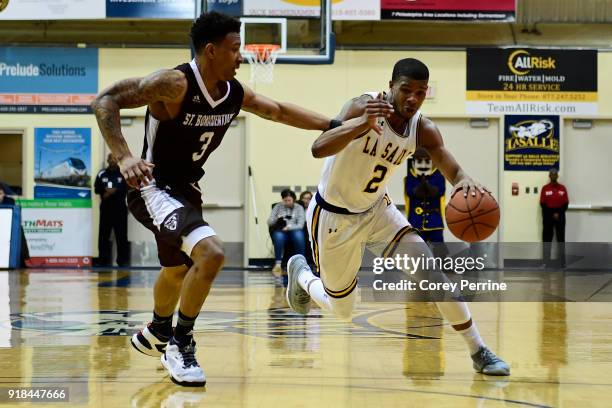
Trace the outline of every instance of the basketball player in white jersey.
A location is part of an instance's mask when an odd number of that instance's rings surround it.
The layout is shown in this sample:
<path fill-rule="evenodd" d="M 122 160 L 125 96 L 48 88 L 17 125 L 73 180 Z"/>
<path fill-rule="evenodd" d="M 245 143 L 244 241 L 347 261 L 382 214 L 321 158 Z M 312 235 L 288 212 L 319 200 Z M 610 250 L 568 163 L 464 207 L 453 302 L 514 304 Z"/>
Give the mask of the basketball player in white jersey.
<path fill-rule="evenodd" d="M 453 193 L 474 194 L 477 188 L 483 193 L 485 188 L 472 180 L 462 169 L 444 145 L 439 131 L 432 121 L 422 116 L 419 110 L 425 98 L 428 85 L 429 72 L 423 62 L 409 58 L 398 61 L 394 67 L 389 91 L 385 93 L 367 93 L 348 102 L 336 119 L 338 125 L 322 134 L 312 145 L 313 157 L 326 158 L 318 190 L 307 211 L 307 224 L 312 244 L 313 254 L 319 277 L 312 272 L 303 256 L 297 255 L 291 258 L 288 265 L 289 283 L 287 293 L 288 304 L 298 313 L 308 314 L 311 298 L 321 307 L 341 318 L 350 319 L 356 299 L 357 276 L 362 260 L 365 243 L 377 256 L 392 257 L 399 243 L 410 244 L 421 252 L 427 246 L 386 194 L 386 186 L 393 172 L 420 146 L 427 150 L 434 164 L 455 187 Z M 465 340 L 469 348 L 475 370 L 487 375 L 509 375 L 509 366 L 485 346 L 464 302 L 454 300 L 436 303 L 443 316 Z M 435 272 L 440 280 L 446 279 L 441 272 Z"/>

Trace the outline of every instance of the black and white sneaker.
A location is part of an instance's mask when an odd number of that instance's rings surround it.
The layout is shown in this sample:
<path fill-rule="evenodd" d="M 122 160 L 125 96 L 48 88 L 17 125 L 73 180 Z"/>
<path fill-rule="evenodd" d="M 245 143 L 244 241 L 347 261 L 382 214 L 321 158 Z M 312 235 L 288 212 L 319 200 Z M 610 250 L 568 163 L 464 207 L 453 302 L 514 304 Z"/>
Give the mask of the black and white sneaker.
<path fill-rule="evenodd" d="M 146 327 L 133 335 L 131 341 L 132 346 L 141 353 L 151 356 L 156 357 L 162 356 L 165 350 L 169 340 L 169 337 L 164 336 L 155 332 L 151 329 L 151 322 Z"/>
<path fill-rule="evenodd" d="M 178 385 L 194 387 L 200 387 L 206 385 L 206 380 L 204 372 L 198 363 L 195 356 L 196 348 L 196 343 L 192 340 L 190 344 L 185 346 L 180 346 L 171 341 L 166 348 L 165 352 L 161 357 L 161 363 L 168 372 L 172 381 Z"/>

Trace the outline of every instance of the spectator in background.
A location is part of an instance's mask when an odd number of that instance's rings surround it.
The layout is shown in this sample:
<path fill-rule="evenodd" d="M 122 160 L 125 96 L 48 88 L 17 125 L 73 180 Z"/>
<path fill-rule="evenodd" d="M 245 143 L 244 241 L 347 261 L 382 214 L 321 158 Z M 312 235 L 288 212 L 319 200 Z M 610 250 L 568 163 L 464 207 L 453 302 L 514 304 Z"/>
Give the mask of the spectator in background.
<path fill-rule="evenodd" d="M 558 170 L 553 168 L 549 172 L 550 182 L 542 187 L 540 199 L 540 204 L 542 209 L 543 229 L 543 260 L 545 266 L 551 266 L 551 243 L 555 233 L 559 249 L 558 254 L 558 266 L 565 267 L 565 247 L 564 249 L 565 235 L 566 213 L 569 203 L 569 199 L 566 187 L 558 182 Z"/>
<path fill-rule="evenodd" d="M 305 243 L 305 253 L 304 255 L 309 265 L 314 265 L 314 261 L 312 253 L 312 249 L 306 224 L 305 224 L 303 228 Z M 305 211 L 307 210 L 310 202 L 313 196 L 313 193 L 307 190 L 301 193 L 298 201 L 303 207 Z"/>
<path fill-rule="evenodd" d="M 14 199 L 8 196 L 14 193 L 6 183 L 0 182 L 0 205 L 6 205 L 15 206 L 17 205 Z M 21 258 L 20 263 L 22 267 L 26 267 L 26 262 L 29 258 L 29 249 L 27 245 L 27 242 L 23 228 L 20 225 L 21 245 Z"/>
<path fill-rule="evenodd" d="M 298 203 L 300 203 L 304 209 L 304 210 L 308 210 L 307 209 L 311 200 L 313 196 L 312 192 L 311 192 L 307 190 L 301 193 L 299 198 Z"/>
<path fill-rule="evenodd" d="M 281 191 L 282 202 L 277 203 L 273 208 L 270 216 L 268 222 L 274 247 L 275 257 L 275 263 L 272 270 L 273 274 L 280 276 L 282 272 L 281 266 L 285 245 L 287 241 L 291 242 L 296 254 L 305 254 L 305 242 L 303 233 L 303 229 L 305 224 L 305 213 L 302 205 L 296 205 L 296 197 L 294 192 L 288 189 Z"/>
<path fill-rule="evenodd" d="M 111 153 L 107 157 L 108 167 L 98 173 L 95 182 L 95 193 L 100 195 L 101 199 L 100 210 L 99 238 L 98 243 L 99 257 L 96 263 L 97 266 L 112 266 L 111 258 L 112 252 L 111 231 L 114 231 L 117 248 L 117 263 L 120 267 L 129 265 L 129 245 L 127 235 L 127 207 L 126 203 L 127 187 L 126 181 L 122 176 L 117 161 Z"/>
<path fill-rule="evenodd" d="M 8 190 L 8 188 L 3 184 L 5 183 L 0 182 L 0 205 L 15 205 L 15 200 L 7 195 L 11 193 L 11 192 L 6 190 Z"/>

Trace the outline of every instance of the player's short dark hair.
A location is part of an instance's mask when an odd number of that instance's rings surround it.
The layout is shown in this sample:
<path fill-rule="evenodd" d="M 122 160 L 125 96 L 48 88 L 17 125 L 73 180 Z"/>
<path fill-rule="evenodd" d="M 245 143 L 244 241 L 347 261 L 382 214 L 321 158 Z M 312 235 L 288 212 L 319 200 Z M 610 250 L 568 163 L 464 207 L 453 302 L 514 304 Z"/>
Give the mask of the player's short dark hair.
<path fill-rule="evenodd" d="M 289 196 L 290 196 L 295 200 L 296 200 L 296 196 L 294 192 L 292 190 L 288 189 L 285 189 L 281 191 L 281 196 L 283 199 Z"/>
<path fill-rule="evenodd" d="M 418 80 L 429 80 L 429 71 L 427 67 L 424 63 L 419 60 L 412 58 L 406 58 L 398 61 L 394 66 L 392 76 L 392 81 L 394 82 L 402 77 L 407 77 L 411 79 Z"/>
<path fill-rule="evenodd" d="M 191 28 L 190 35 L 194 49 L 197 53 L 209 43 L 217 43 L 223 40 L 228 33 L 240 33 L 241 22 L 237 19 L 218 12 L 213 11 L 203 13 L 195 20 Z"/>

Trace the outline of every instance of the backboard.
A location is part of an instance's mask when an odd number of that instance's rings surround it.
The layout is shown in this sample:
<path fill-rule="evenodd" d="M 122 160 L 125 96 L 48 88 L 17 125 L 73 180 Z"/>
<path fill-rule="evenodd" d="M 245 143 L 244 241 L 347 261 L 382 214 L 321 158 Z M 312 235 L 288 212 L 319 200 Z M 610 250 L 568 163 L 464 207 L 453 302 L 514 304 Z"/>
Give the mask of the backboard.
<path fill-rule="evenodd" d="M 242 22 L 242 52 L 246 44 L 275 44 L 281 47 L 275 63 L 284 64 L 332 64 L 334 57 L 334 40 L 332 31 L 331 12 L 331 6 L 332 0 L 242 0 L 241 8 L 234 5 L 232 9 L 223 6 L 217 2 L 209 0 L 203 4 L 209 10 L 214 10 L 228 13 L 240 18 Z"/>

